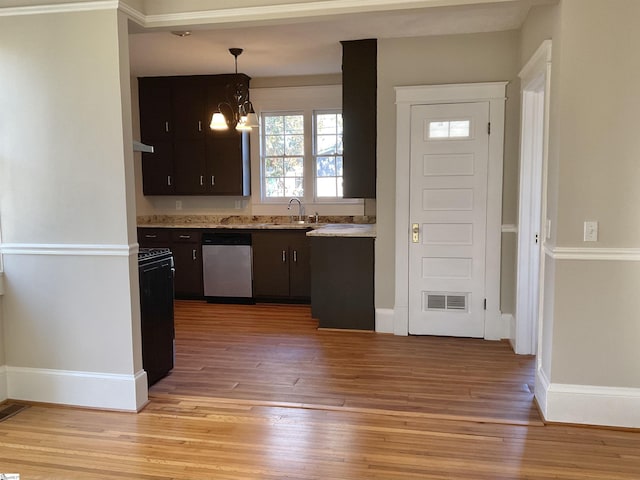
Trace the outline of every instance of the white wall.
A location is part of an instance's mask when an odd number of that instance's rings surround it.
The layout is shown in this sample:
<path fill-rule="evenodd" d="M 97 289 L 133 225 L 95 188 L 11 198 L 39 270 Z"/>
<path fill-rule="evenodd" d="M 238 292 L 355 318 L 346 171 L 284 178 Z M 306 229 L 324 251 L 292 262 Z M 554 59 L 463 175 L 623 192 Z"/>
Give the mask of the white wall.
<path fill-rule="evenodd" d="M 135 250 L 129 247 L 135 240 L 135 226 L 128 59 L 121 54 L 128 50 L 126 20 L 113 9 L 93 12 L 59 13 L 0 17 L 0 163 L 2 183 L 0 189 L 5 291 L 3 301 L 9 397 L 18 399 L 134 410 L 146 402 L 146 379 L 141 369 L 139 307 Z"/>
<path fill-rule="evenodd" d="M 394 308 L 395 234 L 395 179 L 396 125 L 395 86 L 502 81 L 510 81 L 507 90 L 504 173 L 503 223 L 514 224 L 517 216 L 517 199 L 513 185 L 517 185 L 519 122 L 518 31 L 503 32 L 412 38 L 384 39 L 378 41 L 378 159 L 376 269 L 376 308 Z M 508 287 L 514 284 L 513 278 L 503 280 L 507 292 L 506 298 L 512 298 L 514 294 Z M 503 258 L 503 263 L 513 266 L 514 258 Z M 514 271 L 504 268 L 503 273 Z"/>

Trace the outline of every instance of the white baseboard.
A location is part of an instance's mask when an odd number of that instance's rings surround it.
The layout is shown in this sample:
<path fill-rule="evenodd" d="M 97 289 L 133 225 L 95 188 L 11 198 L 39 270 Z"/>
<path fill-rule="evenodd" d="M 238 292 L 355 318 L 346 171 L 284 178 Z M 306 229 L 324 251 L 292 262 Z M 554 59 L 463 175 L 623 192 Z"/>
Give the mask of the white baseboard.
<path fill-rule="evenodd" d="M 609 387 L 550 383 L 543 371 L 538 370 L 536 377 L 536 396 L 541 410 L 546 421 L 555 422 L 633 428 L 640 428 L 640 388 Z"/>
<path fill-rule="evenodd" d="M 485 331 L 484 338 L 487 340 L 499 340 L 508 338 L 509 334 L 509 323 L 506 315 L 504 315 L 499 312 L 487 312 L 485 316 Z"/>
<path fill-rule="evenodd" d="M 57 370 L 7 366 L 6 371 L 7 397 L 16 400 L 20 400 L 78 406 L 112 410 L 137 411 L 143 407 L 148 401 L 147 390 L 147 376 L 145 371 L 141 370 L 133 375 Z"/>
<path fill-rule="evenodd" d="M 394 333 L 395 313 L 393 309 L 377 308 L 375 311 L 375 331 L 378 333 Z"/>
<path fill-rule="evenodd" d="M 5 365 L 1 365 L 3 366 L 0 366 L 0 402 L 1 402 L 9 398 L 8 396 L 7 383 L 7 368 Z"/>

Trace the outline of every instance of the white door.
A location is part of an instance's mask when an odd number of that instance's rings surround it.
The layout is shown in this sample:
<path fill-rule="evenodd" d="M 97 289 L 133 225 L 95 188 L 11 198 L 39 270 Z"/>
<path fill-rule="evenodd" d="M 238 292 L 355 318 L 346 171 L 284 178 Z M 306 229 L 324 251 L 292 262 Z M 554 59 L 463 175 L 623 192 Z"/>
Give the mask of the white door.
<path fill-rule="evenodd" d="M 411 108 L 410 220 L 412 230 L 409 241 L 409 334 L 484 337 L 485 303 L 485 267 L 487 200 L 487 174 L 489 143 L 489 102 L 428 105 L 416 105 Z"/>

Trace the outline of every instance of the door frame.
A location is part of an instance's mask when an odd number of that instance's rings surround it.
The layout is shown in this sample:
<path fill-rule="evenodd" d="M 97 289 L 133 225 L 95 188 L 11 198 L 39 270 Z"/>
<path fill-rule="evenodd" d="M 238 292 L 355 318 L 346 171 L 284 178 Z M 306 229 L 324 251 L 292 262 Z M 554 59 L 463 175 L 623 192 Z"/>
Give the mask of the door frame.
<path fill-rule="evenodd" d="M 486 304 L 484 339 L 496 340 L 507 337 L 508 331 L 501 318 L 500 303 L 501 227 L 504 129 L 504 119 L 507 82 L 490 82 L 482 83 L 410 86 L 395 87 L 396 97 L 396 199 L 395 270 L 394 335 L 408 335 L 409 313 L 409 249 L 411 220 L 409 216 L 410 161 L 411 155 L 410 146 L 411 106 L 418 105 L 457 103 L 488 102 L 491 131 L 489 142 L 487 199 L 487 210 L 485 282 Z"/>
<path fill-rule="evenodd" d="M 548 144 L 552 44 L 551 40 L 545 40 L 528 61 L 519 74 L 521 82 L 521 135 L 519 205 L 518 225 L 515 324 L 512 339 L 514 349 L 517 354 L 537 354 L 538 342 L 543 303 L 544 263 L 543 249 L 550 232 L 547 226 L 546 215 Z M 534 261 L 535 245 L 531 241 L 535 232 L 539 232 L 539 241 L 537 246 L 539 250 L 538 261 Z M 539 224 L 531 218 L 537 208 L 540 212 Z M 533 315 L 531 306 L 538 304 L 537 315 Z"/>

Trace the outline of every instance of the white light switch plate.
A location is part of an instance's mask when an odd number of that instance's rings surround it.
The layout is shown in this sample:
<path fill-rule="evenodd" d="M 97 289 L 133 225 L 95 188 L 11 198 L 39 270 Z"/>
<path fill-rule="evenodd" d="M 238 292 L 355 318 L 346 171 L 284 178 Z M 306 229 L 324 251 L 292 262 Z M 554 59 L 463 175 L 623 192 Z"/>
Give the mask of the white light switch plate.
<path fill-rule="evenodd" d="M 598 221 L 584 221 L 584 242 L 596 242 L 598 239 Z"/>
<path fill-rule="evenodd" d="M 551 219 L 546 219 L 546 223 L 545 234 L 547 240 L 549 240 L 551 237 Z"/>

